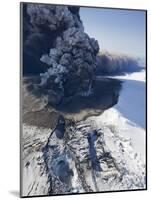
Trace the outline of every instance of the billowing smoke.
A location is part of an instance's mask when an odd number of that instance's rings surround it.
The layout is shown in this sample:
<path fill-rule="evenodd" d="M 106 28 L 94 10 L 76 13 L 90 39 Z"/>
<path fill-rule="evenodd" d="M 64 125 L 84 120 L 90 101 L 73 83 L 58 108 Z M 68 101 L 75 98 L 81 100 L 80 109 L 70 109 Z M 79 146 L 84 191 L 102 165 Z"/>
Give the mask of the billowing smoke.
<path fill-rule="evenodd" d="M 144 67 L 137 58 L 129 57 L 131 56 L 110 53 L 106 51 L 102 51 L 97 57 L 97 67 L 96 74 L 98 75 L 102 75 L 107 74 L 112 75 L 123 74 L 127 73 L 138 72 L 145 68 Z"/>
<path fill-rule="evenodd" d="M 79 11 L 79 7 L 66 7 L 66 11 L 64 16 L 62 16 L 60 6 L 58 6 L 57 12 L 56 14 L 54 13 L 56 6 L 38 4 L 34 4 L 24 3 L 22 8 L 23 20 L 23 71 L 24 75 L 33 74 L 38 74 L 41 72 L 45 72 L 48 67 L 47 65 L 40 61 L 41 56 L 44 54 L 49 53 L 50 49 L 54 47 L 54 42 L 59 35 L 61 35 L 64 30 L 66 30 L 66 24 L 70 25 L 69 24 L 71 20 L 68 20 L 68 13 L 72 12 L 74 19 L 78 22 L 74 25 L 80 27 L 80 23 L 82 27 L 82 23 L 80 22 Z M 58 19 L 59 16 L 59 21 Z"/>
<path fill-rule="evenodd" d="M 29 36 L 25 43 L 28 44 L 33 35 L 32 44 L 35 38 L 40 38 L 39 42 L 41 46 L 44 45 L 41 52 L 35 47 L 35 52 L 37 51 L 38 57 L 41 53 L 40 60 L 45 66 L 46 71 L 40 74 L 41 78 L 40 87 L 44 89 L 48 96 L 51 104 L 55 104 L 59 103 L 64 96 L 71 96 L 77 93 L 84 92 L 88 89 L 95 74 L 97 64 L 96 60 L 96 56 L 99 51 L 99 47 L 98 43 L 94 38 L 90 38 L 84 31 L 83 25 L 80 19 L 79 14 L 79 8 L 77 7 L 57 6 L 37 4 L 28 4 L 26 11 L 29 17 L 30 23 L 35 33 Z M 47 38 L 48 46 L 43 41 L 43 37 Z M 34 49 L 30 48 L 28 49 L 32 49 L 32 54 Z"/>

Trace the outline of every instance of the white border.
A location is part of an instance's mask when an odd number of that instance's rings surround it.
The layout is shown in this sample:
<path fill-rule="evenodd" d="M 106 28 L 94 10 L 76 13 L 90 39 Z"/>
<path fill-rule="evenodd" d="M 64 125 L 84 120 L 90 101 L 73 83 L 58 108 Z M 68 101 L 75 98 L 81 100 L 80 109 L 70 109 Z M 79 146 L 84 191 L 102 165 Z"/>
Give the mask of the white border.
<path fill-rule="evenodd" d="M 0 86 L 1 95 L 0 100 L 0 195 L 1 199 L 9 199 L 9 200 L 17 198 L 16 194 L 19 189 L 19 31 L 19 0 L 5 0 L 0 2 L 0 48 L 1 62 L 0 69 L 1 67 Z M 151 9 L 150 0 L 144 0 L 146 1 L 138 0 L 108 0 L 104 1 L 100 0 L 92 0 L 94 1 L 86 0 L 49 0 L 41 1 L 40 2 L 47 3 L 57 3 L 75 5 L 77 4 L 82 5 L 91 6 L 110 7 L 123 8 L 148 9 L 148 102 L 151 102 L 150 94 L 151 76 L 151 58 L 149 55 L 151 55 L 150 47 L 151 43 L 151 26 L 149 26 L 151 23 Z M 112 198 L 112 200 L 117 200 L 117 198 L 121 198 L 124 200 L 137 198 L 137 200 L 141 199 L 147 199 L 151 195 L 150 182 L 151 178 L 150 174 L 151 168 L 151 161 L 148 156 L 148 191 L 128 192 L 98 194 L 69 196 L 51 197 L 53 199 L 79 199 L 90 199 L 94 198 L 99 200 L 101 198 L 105 200 Z M 150 134 L 151 126 L 149 122 L 151 118 L 150 117 L 151 104 L 148 104 L 148 153 L 150 156 L 151 148 L 151 138 Z M 31 2 L 39 2 L 39 0 L 34 0 Z"/>

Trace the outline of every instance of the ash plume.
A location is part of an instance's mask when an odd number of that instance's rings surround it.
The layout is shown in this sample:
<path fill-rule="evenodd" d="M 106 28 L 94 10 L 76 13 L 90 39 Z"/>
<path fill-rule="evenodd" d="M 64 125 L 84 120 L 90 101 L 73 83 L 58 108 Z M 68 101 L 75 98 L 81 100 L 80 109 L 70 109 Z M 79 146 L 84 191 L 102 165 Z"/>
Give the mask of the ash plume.
<path fill-rule="evenodd" d="M 26 55 L 33 57 L 38 62 L 39 69 L 42 68 L 40 75 L 41 79 L 39 86 L 44 89 L 50 100 L 55 99 L 50 103 L 55 104 L 59 103 L 61 99 L 65 96 L 71 96 L 79 92 L 87 91 L 95 74 L 97 63 L 96 56 L 99 51 L 99 46 L 97 41 L 93 38 L 91 38 L 84 32 L 84 28 L 79 15 L 79 7 L 59 6 L 46 5 L 38 4 L 28 4 L 26 8 L 26 18 L 28 22 L 30 33 L 25 39 L 24 44 Z"/>
<path fill-rule="evenodd" d="M 97 57 L 97 67 L 96 74 L 99 75 L 113 75 L 129 73 L 138 72 L 144 69 L 143 63 L 138 59 L 133 57 L 121 54 L 117 54 L 108 52 L 106 51 L 102 51 Z"/>

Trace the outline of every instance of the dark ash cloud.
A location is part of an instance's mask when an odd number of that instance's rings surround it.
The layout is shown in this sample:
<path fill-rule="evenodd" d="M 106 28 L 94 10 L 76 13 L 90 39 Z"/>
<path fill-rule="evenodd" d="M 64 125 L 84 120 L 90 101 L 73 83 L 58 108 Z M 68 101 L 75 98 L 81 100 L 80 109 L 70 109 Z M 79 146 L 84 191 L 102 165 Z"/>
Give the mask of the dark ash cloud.
<path fill-rule="evenodd" d="M 131 57 L 126 55 L 120 54 L 116 54 L 110 53 L 106 51 L 102 52 L 97 56 L 97 67 L 96 74 L 99 75 L 116 75 L 129 73 L 138 72 L 144 69 L 145 66 L 143 66 L 139 59 Z"/>

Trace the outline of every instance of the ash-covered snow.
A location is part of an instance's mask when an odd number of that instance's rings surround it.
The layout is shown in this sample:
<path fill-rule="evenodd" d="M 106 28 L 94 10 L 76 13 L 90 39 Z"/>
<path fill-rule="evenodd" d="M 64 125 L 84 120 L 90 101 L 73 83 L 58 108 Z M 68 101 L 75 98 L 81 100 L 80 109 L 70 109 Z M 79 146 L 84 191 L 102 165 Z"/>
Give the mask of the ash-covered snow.
<path fill-rule="evenodd" d="M 22 157 L 23 174 L 22 185 L 23 196 L 42 195 L 77 193 L 120 190 L 146 189 L 146 147 L 146 136 L 145 129 L 142 124 L 146 125 L 143 113 L 145 113 L 145 105 L 141 96 L 145 95 L 144 93 L 144 85 L 142 88 L 141 85 L 146 83 L 142 81 L 123 80 L 123 87 L 119 97 L 119 101 L 113 107 L 106 110 L 99 116 L 90 116 L 86 119 L 64 125 L 63 131 L 61 139 L 58 136 L 58 132 L 50 129 L 24 124 L 23 129 L 23 143 L 22 148 L 23 152 Z M 131 113 L 134 114 L 132 120 Z M 141 121 L 137 120 L 138 117 Z"/>
<path fill-rule="evenodd" d="M 63 139 L 58 139 L 55 134 L 55 132 L 50 136 L 50 131 L 30 126 L 24 126 L 24 152 L 23 161 L 24 165 L 23 172 L 23 194 L 28 196 L 35 195 L 44 195 L 88 192 L 135 189 L 142 189 L 146 187 L 145 178 L 145 165 L 140 154 L 137 152 L 130 137 L 124 135 L 126 128 L 126 123 L 121 120 L 120 117 L 118 119 L 111 114 L 115 112 L 115 109 L 106 111 L 105 111 L 103 115 L 96 117 L 89 117 L 86 121 L 82 121 L 73 125 L 66 127 L 66 131 Z M 94 129 L 97 134 L 93 139 Z M 112 120 L 107 121 L 109 115 Z M 123 122 L 120 127 L 119 123 Z M 129 128 L 130 131 L 131 126 Z"/>
<path fill-rule="evenodd" d="M 42 149 L 45 145 L 50 133 L 50 129 L 38 128 L 40 127 L 32 126 L 28 126 L 27 124 L 23 124 L 23 133 L 22 154 L 22 166 L 22 184 L 21 182 L 22 188 L 22 195 L 25 196 L 42 195 L 46 195 L 48 194 L 48 190 L 49 188 L 47 183 L 48 177 L 46 173 L 45 167 L 43 163 L 44 163 L 42 151 Z"/>
<path fill-rule="evenodd" d="M 66 127 L 63 139 L 58 139 L 57 134 L 49 129 L 24 125 L 23 130 L 23 196 L 40 195 L 62 194 L 71 193 L 77 193 L 101 191 L 142 189 L 146 188 L 145 145 L 145 130 L 139 125 L 127 118 L 123 116 L 119 106 L 125 106 L 124 101 L 120 102 L 115 106 L 107 110 L 102 114 L 98 116 L 92 116 L 83 121 L 77 122 Z M 120 98 L 127 98 L 122 92 Z M 130 113 L 129 107 L 127 105 L 127 109 Z"/>

